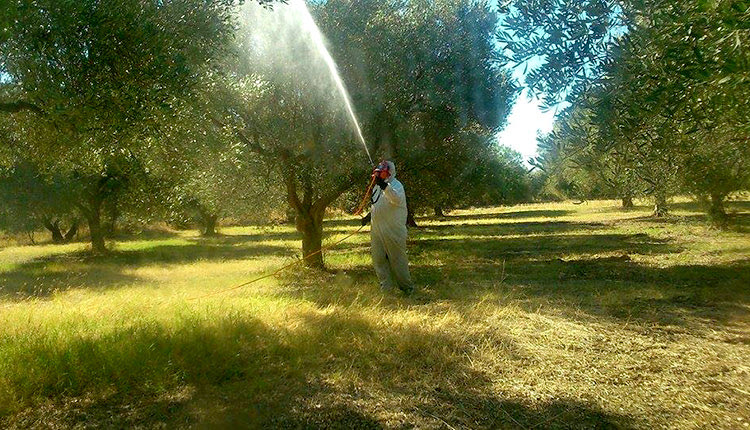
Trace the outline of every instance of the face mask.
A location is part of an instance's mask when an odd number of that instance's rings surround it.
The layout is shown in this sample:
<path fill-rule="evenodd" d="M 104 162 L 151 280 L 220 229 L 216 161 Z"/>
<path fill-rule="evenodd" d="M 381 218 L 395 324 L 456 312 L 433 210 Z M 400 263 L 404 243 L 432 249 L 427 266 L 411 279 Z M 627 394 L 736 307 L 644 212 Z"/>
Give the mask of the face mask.
<path fill-rule="evenodd" d="M 373 175 L 375 175 L 379 176 L 384 179 L 385 179 L 390 176 L 389 167 L 387 163 L 385 162 L 381 162 L 375 169 L 373 173 Z"/>

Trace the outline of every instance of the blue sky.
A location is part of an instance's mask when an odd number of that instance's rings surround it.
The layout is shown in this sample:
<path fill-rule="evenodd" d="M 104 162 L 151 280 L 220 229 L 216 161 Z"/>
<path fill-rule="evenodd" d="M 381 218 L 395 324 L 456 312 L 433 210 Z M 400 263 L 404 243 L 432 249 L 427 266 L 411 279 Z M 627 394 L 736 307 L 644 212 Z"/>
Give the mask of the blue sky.
<path fill-rule="evenodd" d="M 507 126 L 497 135 L 498 142 L 515 150 L 521 154 L 525 163 L 530 158 L 537 155 L 537 143 L 536 139 L 539 132 L 544 133 L 551 131 L 555 114 L 554 110 L 543 112 L 539 106 L 541 102 L 536 98 L 530 98 L 526 89 L 522 93 L 518 98 L 513 108 L 509 117 Z"/>
<path fill-rule="evenodd" d="M 541 101 L 536 97 L 532 96 L 528 90 L 524 89 L 517 99 L 510 113 L 506 127 L 497 135 L 498 143 L 514 149 L 521 154 L 524 162 L 537 155 L 537 133 L 548 133 L 552 128 L 554 121 L 555 109 L 544 112 L 540 109 Z M 528 65 L 520 64 L 512 69 L 512 77 L 522 85 L 527 71 L 535 68 L 542 64 L 542 58 L 536 57 L 528 60 Z"/>
<path fill-rule="evenodd" d="M 528 91 L 524 90 L 517 100 L 509 116 L 507 125 L 504 130 L 497 134 L 497 139 L 500 144 L 507 146 L 521 153 L 525 162 L 530 158 L 537 155 L 537 135 L 548 133 L 552 129 L 556 113 L 570 105 L 568 102 L 562 102 L 551 110 L 544 112 L 540 109 L 540 100 L 530 96 Z M 544 60 L 542 57 L 537 56 L 532 58 L 526 63 L 511 65 L 512 75 L 522 86 L 524 79 L 525 73 L 541 65 Z M 615 24 L 609 31 L 607 39 L 608 43 L 626 33 L 627 29 L 623 21 L 622 12 L 619 7 L 615 7 L 612 12 L 611 18 Z M 495 0 L 494 6 L 497 7 L 497 0 Z"/>
<path fill-rule="evenodd" d="M 542 133 L 548 133 L 552 128 L 554 122 L 555 110 L 544 112 L 540 109 L 541 101 L 536 97 L 532 96 L 528 90 L 524 89 L 517 99 L 510 113 L 506 127 L 496 136 L 499 144 L 512 148 L 521 154 L 524 162 L 528 165 L 527 160 L 537 155 L 537 134 Z M 506 66 L 511 70 L 513 79 L 517 80 L 519 85 L 523 86 L 526 73 L 540 66 L 544 62 L 544 57 L 534 56 L 524 63 Z M 494 6 L 498 7 L 497 0 L 494 0 Z M 502 22 L 502 13 L 499 18 Z"/>

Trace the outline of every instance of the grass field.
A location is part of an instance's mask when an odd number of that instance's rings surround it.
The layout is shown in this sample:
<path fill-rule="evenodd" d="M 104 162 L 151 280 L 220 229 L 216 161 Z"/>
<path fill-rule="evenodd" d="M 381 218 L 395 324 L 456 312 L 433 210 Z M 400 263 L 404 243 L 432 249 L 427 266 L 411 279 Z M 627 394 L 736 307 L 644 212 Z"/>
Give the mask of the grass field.
<path fill-rule="evenodd" d="M 300 240 L 291 228 L 225 228 L 221 237 L 207 239 L 188 233 L 118 242 L 109 256 L 88 257 L 84 243 L 0 248 L 0 428 L 140 427 L 277 428 L 416 428 L 435 429 L 502 428 L 540 429 L 547 428 L 747 428 L 750 423 L 750 201 L 733 202 L 735 227 L 723 232 L 710 228 L 694 203 L 679 202 L 668 220 L 650 219 L 645 205 L 624 213 L 614 201 L 594 201 L 579 205 L 563 203 L 457 211 L 443 219 L 420 219 L 422 228 L 410 231 L 410 267 L 419 290 L 412 298 L 380 294 L 371 266 L 366 230 L 326 254 L 331 274 L 295 268 L 242 289 L 219 292 L 292 261 Z M 327 222 L 328 243 L 358 228 L 357 220 L 338 219 Z"/>

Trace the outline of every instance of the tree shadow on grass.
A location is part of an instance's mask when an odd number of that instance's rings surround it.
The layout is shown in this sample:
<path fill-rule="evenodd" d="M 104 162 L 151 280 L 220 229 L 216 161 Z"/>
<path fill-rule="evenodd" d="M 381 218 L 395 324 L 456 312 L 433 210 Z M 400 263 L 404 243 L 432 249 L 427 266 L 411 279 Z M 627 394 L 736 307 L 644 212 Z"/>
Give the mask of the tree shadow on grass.
<path fill-rule="evenodd" d="M 462 267 L 439 271 L 429 267 L 415 267 L 415 279 L 424 279 L 434 297 L 458 298 L 467 294 L 467 289 L 476 289 L 476 296 L 498 288 L 511 291 L 519 304 L 530 312 L 551 307 L 573 319 L 595 321 L 601 318 L 624 322 L 678 327 L 695 332 L 711 330 L 717 325 L 729 326 L 736 322 L 750 319 L 750 260 L 721 265 L 681 265 L 662 268 L 642 265 L 632 261 L 627 254 L 613 256 L 588 257 L 573 259 L 548 258 L 531 260 L 527 258 L 510 258 L 501 263 L 496 260 L 467 260 Z"/>
<path fill-rule="evenodd" d="M 427 234 L 410 241 L 409 256 L 412 275 L 417 285 L 426 286 L 436 286 L 440 284 L 495 285 L 510 273 L 522 273 L 530 279 L 557 284 L 559 269 L 550 265 L 557 264 L 564 257 L 571 255 L 595 255 L 607 253 L 654 255 L 678 252 L 682 249 L 665 240 L 654 238 L 645 234 L 570 234 L 566 235 L 543 235 L 528 237 L 499 238 L 495 237 L 464 237 L 432 239 Z M 377 285 L 371 265 L 347 267 L 347 274 L 356 282 L 361 281 Z M 360 244 L 336 248 L 350 251 L 367 249 Z M 495 229 L 491 226 L 473 232 L 477 236 L 484 236 L 485 229 Z M 564 222 L 563 226 L 575 226 Z M 345 291 L 338 291 L 346 296 Z M 319 300 L 326 300 L 327 295 Z"/>
<path fill-rule="evenodd" d="M 108 238 L 120 241 L 132 241 L 155 240 L 160 240 L 180 237 L 181 235 L 180 231 L 191 231 L 192 229 L 177 230 L 162 228 L 152 228 L 146 227 L 139 231 L 117 231 L 114 235 Z"/>
<path fill-rule="evenodd" d="M 419 239 L 413 241 L 410 250 L 412 278 L 421 292 L 406 303 L 424 303 L 447 300 L 455 302 L 455 306 L 473 303 L 490 293 L 510 294 L 517 303 L 531 311 L 544 307 L 553 308 L 571 318 L 592 321 L 603 318 L 616 321 L 675 326 L 700 332 L 710 329 L 712 324 L 730 325 L 750 317 L 750 260 L 724 264 L 702 265 L 698 264 L 661 267 L 639 264 L 630 257 L 637 255 L 661 255 L 681 252 L 681 248 L 668 241 L 641 234 L 556 235 L 521 238 Z M 330 305 L 335 300 L 355 300 L 358 293 L 332 283 L 333 292 L 318 288 L 301 289 L 298 293 L 322 306 Z M 377 286 L 372 266 L 360 265 L 345 269 L 352 284 Z M 381 306 L 401 306 L 398 300 L 382 302 Z"/>
<path fill-rule="evenodd" d="M 520 210 L 519 211 L 478 214 L 467 214 L 447 215 L 443 217 L 438 217 L 430 216 L 417 218 L 418 225 L 423 221 L 438 221 L 451 224 L 438 226 L 430 225 L 425 226 L 421 225 L 417 231 L 425 229 L 433 229 L 443 227 L 470 225 L 465 223 L 468 221 L 492 220 L 497 219 L 498 221 L 545 217 L 550 218 L 565 216 L 574 212 L 567 210 L 530 210 L 526 211 Z M 355 229 L 360 226 L 360 218 L 348 218 L 346 219 L 330 219 L 324 221 L 324 232 L 331 228 L 344 227 Z M 498 222 L 498 224 L 509 224 L 507 223 Z"/>
<path fill-rule="evenodd" d="M 544 222 L 541 221 L 537 222 L 500 223 L 486 224 L 454 224 L 434 225 L 426 226 L 413 236 L 418 240 L 434 235 L 442 235 L 454 233 L 463 236 L 496 236 L 525 235 L 551 233 L 566 233 L 574 231 L 589 231 L 600 230 L 606 228 L 605 224 L 597 223 L 583 223 L 563 221 L 554 221 Z"/>
<path fill-rule="evenodd" d="M 437 393 L 436 397 L 441 400 L 438 405 L 427 404 L 420 408 L 426 415 L 441 421 L 472 428 L 497 429 L 529 429 L 533 428 L 550 429 L 635 429 L 633 417 L 604 411 L 597 406 L 570 399 L 560 399 L 541 403 L 532 407 L 521 401 L 491 397 L 483 393 L 457 392 Z M 451 415 L 451 419 L 445 419 L 446 414 Z"/>
<path fill-rule="evenodd" d="M 294 229 L 289 231 L 261 232 L 253 234 L 218 234 L 213 236 L 193 238 L 189 240 L 199 243 L 210 245 L 250 245 L 256 242 L 281 241 L 289 241 L 294 243 L 294 247 L 298 247 L 301 243 L 302 235 Z M 335 235 L 352 233 L 360 226 L 360 222 L 352 223 L 347 220 L 341 220 L 343 222 L 338 228 L 334 221 L 325 221 L 323 231 L 324 240 L 328 237 Z M 348 224 L 351 224 L 350 228 L 346 228 Z"/>
<path fill-rule="evenodd" d="M 694 225 L 711 226 L 711 219 L 705 214 L 696 214 L 694 215 L 670 215 L 663 217 L 644 216 L 644 217 L 633 218 L 632 220 L 650 224 L 663 225 L 674 225 L 681 224 Z M 746 233 L 750 232 L 750 213 L 728 213 L 727 225 L 720 227 L 724 230 L 740 233 Z"/>
<path fill-rule="evenodd" d="M 193 241 L 185 245 L 159 245 L 143 249 L 125 250 L 114 251 L 104 256 L 92 256 L 82 253 L 81 258 L 85 261 L 96 263 L 111 263 L 128 266 L 148 264 L 181 264 L 199 261 L 219 261 L 240 260 L 273 256 L 289 256 L 293 255 L 288 247 L 273 245 L 258 245 L 251 242 L 236 242 L 213 239 L 209 241 Z"/>
<path fill-rule="evenodd" d="M 424 219 L 445 221 L 449 222 L 454 221 L 484 220 L 488 219 L 509 220 L 532 218 L 553 218 L 565 216 L 574 213 L 570 210 L 561 210 L 520 210 L 509 212 L 490 213 L 478 214 L 457 214 L 453 215 L 449 214 L 443 217 L 428 217 Z"/>
<path fill-rule="evenodd" d="M 530 237 L 510 238 L 421 239 L 416 241 L 416 246 L 411 250 L 413 259 L 418 260 L 424 254 L 430 255 L 436 251 L 450 255 L 473 258 L 487 258 L 500 262 L 504 260 L 521 259 L 529 261 L 580 254 L 592 255 L 608 252 L 621 252 L 631 254 L 643 254 L 648 255 L 678 252 L 682 249 L 664 240 L 651 237 L 645 234 L 588 234 L 542 235 Z"/>
<path fill-rule="evenodd" d="M 121 267 L 112 264 L 80 265 L 71 266 L 62 259 L 45 259 L 23 264 L 14 269 L 0 274 L 0 298 L 4 301 L 21 301 L 31 298 L 45 298 L 50 296 L 54 293 L 72 288 L 81 288 L 101 290 L 112 289 L 138 282 L 140 278 L 123 272 Z"/>
<path fill-rule="evenodd" d="M 527 306 L 530 310 L 542 304 L 569 311 L 567 315 L 595 320 L 603 317 L 623 322 L 678 327 L 695 332 L 710 330 L 717 325 L 729 326 L 738 321 L 750 319 L 750 291 L 746 288 L 750 283 L 750 260 L 721 265 L 684 265 L 662 268 L 642 265 L 633 262 L 626 256 L 615 256 L 590 259 L 560 260 L 513 265 L 508 268 L 506 276 L 508 285 L 517 285 L 522 295 L 528 298 Z"/>
<path fill-rule="evenodd" d="M 485 394 L 472 395 L 465 393 L 448 392 L 442 390 L 431 393 L 423 393 L 419 396 L 428 401 L 413 406 L 409 412 L 410 418 L 391 425 L 386 425 L 362 413 L 356 405 L 341 404 L 312 408 L 291 419 L 284 417 L 273 423 L 273 428 L 288 429 L 371 429 L 396 428 L 437 428 L 506 429 L 518 430 L 531 428 L 558 429 L 585 428 L 590 429 L 634 429 L 632 417 L 604 411 L 597 406 L 571 400 L 560 400 L 533 406 L 522 402 L 492 397 Z"/>
<path fill-rule="evenodd" d="M 126 273 L 128 269 L 148 265 L 184 264 L 199 261 L 214 261 L 239 260 L 277 256 L 285 257 L 293 255 L 288 248 L 280 246 L 258 245 L 248 242 L 245 246 L 229 241 L 223 242 L 218 239 L 210 241 L 196 240 L 184 245 L 157 245 L 142 249 L 116 250 L 104 255 L 95 255 L 82 251 L 39 258 L 21 264 L 10 270 L 0 273 L 0 295 L 6 299 L 16 301 L 34 297 L 41 298 L 50 296 L 53 292 L 74 288 L 97 289 L 95 290 L 112 289 L 139 283 L 141 279 L 134 275 Z"/>
<path fill-rule="evenodd" d="M 197 317 L 181 320 L 177 329 L 146 323 L 91 335 L 90 330 L 70 334 L 58 342 L 48 342 L 43 337 L 28 339 L 10 350 L 0 377 L 3 381 L 0 398 L 14 398 L 16 403 L 0 406 L 0 425 L 5 428 L 94 426 L 107 428 L 177 426 L 257 428 L 385 428 L 381 415 L 384 404 L 401 420 L 391 427 L 435 427 L 437 414 L 428 411 L 460 410 L 461 414 L 441 419 L 456 424 L 475 423 L 472 427 L 492 428 L 505 422 L 498 405 L 517 422 L 566 422 L 571 425 L 589 410 L 582 404 L 577 415 L 562 415 L 554 407 L 545 412 L 524 403 L 495 398 L 489 376 L 473 368 L 468 357 L 474 342 L 496 339 L 498 352 L 517 365 L 527 359 L 525 352 L 506 338 L 498 338 L 497 333 L 446 333 L 414 323 L 385 327 L 350 311 L 326 312 L 298 311 L 294 324 L 272 327 L 252 317 L 238 315 L 212 320 Z M 609 422 L 610 418 L 590 408 L 596 422 Z M 352 382 L 332 384 L 330 375 Z M 435 387 L 433 392 L 425 392 L 424 386 Z"/>
<path fill-rule="evenodd" d="M 706 205 L 697 201 L 684 202 L 672 203 L 668 205 L 670 209 L 701 212 L 706 210 Z M 750 200 L 743 200 L 739 201 L 725 201 L 724 205 L 727 212 L 750 212 Z"/>

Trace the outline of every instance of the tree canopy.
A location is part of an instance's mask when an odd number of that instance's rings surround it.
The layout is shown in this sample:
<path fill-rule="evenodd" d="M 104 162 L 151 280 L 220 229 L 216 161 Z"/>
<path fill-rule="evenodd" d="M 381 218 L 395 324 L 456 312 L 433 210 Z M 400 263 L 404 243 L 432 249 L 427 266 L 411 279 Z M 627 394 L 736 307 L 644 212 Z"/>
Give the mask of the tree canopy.
<path fill-rule="evenodd" d="M 642 183 L 636 188 L 655 199 L 655 215 L 666 214 L 667 197 L 681 191 L 690 192 L 708 203 L 708 213 L 722 225 L 726 218 L 722 203 L 731 192 L 748 188 L 749 124 L 748 110 L 750 50 L 746 46 L 749 34 L 750 3 L 740 1 L 701 1 L 677 2 L 662 0 L 643 2 L 581 1 L 578 9 L 563 13 L 571 5 L 563 0 L 550 2 L 530 2 L 520 5 L 506 22 L 507 47 L 516 61 L 524 61 L 522 50 L 526 47 L 536 54 L 552 52 L 543 65 L 529 74 L 528 84 L 547 95 L 548 104 L 566 97 L 578 113 L 569 115 L 551 136 L 558 154 L 540 162 L 553 170 L 564 171 L 573 159 L 587 153 L 588 160 L 598 160 L 599 165 L 579 166 L 583 170 L 602 170 L 602 160 L 609 170 L 626 169 L 618 177 L 632 184 L 633 177 Z M 521 42 L 513 39 L 525 31 L 534 34 Z M 578 136 L 584 128 L 594 128 L 594 135 Z M 586 125 L 573 124 L 584 114 Z"/>
<path fill-rule="evenodd" d="M 336 0 L 309 4 L 309 10 L 300 2 L 241 2 L 230 0 L 186 1 L 22 1 L 3 10 L 0 18 L 0 132 L 3 193 L 18 203 L 7 223 L 16 223 L 22 213 L 35 214 L 24 218 L 65 230 L 84 220 L 95 252 L 105 252 L 105 237 L 122 214 L 143 223 L 161 219 L 182 223 L 196 218 L 206 234 L 214 233 L 220 217 L 247 219 L 280 210 L 282 199 L 294 210 L 305 256 L 321 248 L 323 215 L 328 207 L 347 204 L 340 196 L 365 186 L 371 167 L 344 106 L 345 97 L 331 76 L 323 45 L 331 52 L 361 124 L 369 149 L 378 158 L 395 159 L 408 190 L 411 209 L 444 209 L 475 204 L 508 203 L 528 198 L 526 175 L 518 155 L 497 147 L 494 135 L 503 127 L 519 89 L 505 67 L 496 37 L 499 14 L 489 2 L 462 0 L 392 2 Z M 34 199 L 26 199 L 21 183 L 35 184 Z M 306 263 L 322 267 L 323 254 L 317 254 Z"/>

